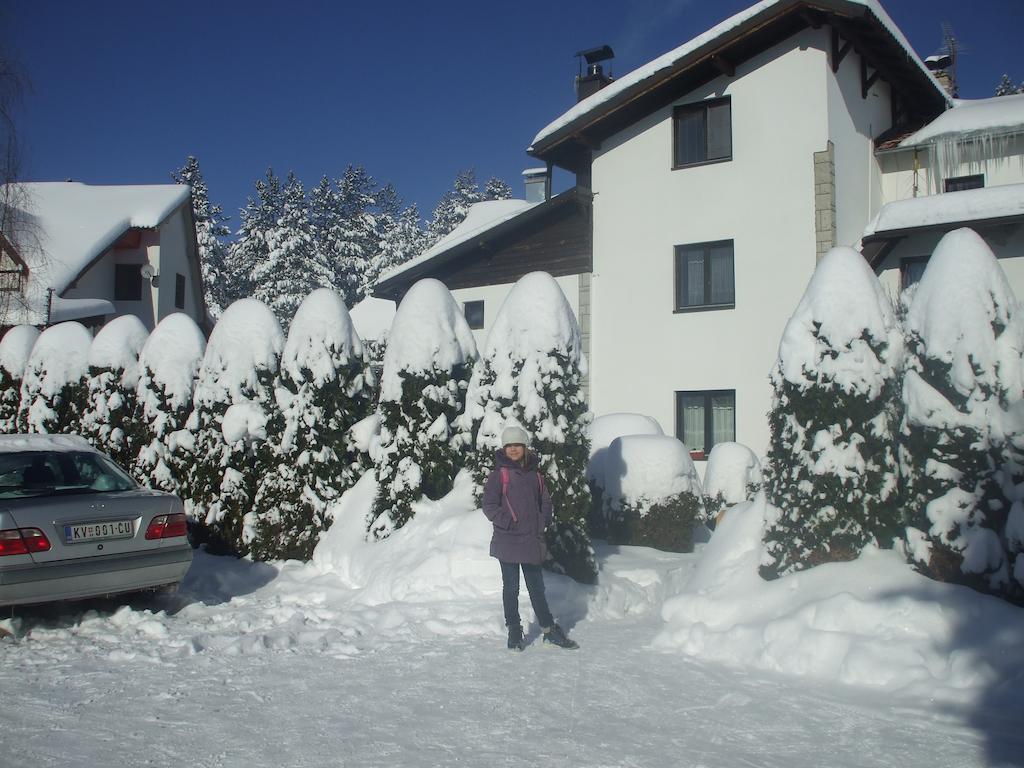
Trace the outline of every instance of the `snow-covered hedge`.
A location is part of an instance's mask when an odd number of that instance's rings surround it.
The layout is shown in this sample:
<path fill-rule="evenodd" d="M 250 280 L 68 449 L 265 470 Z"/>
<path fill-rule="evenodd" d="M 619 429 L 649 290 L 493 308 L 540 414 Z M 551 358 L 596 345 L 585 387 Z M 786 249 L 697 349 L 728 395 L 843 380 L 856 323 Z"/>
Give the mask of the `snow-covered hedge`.
<path fill-rule="evenodd" d="M 641 545 L 669 551 L 688 552 L 693 550 L 695 526 L 703 519 L 702 491 L 700 481 L 686 446 L 674 437 L 661 435 L 627 435 L 613 439 L 608 448 L 605 473 L 605 495 L 608 541 L 612 543 Z"/>
<path fill-rule="evenodd" d="M 21 385 L 24 371 L 34 345 L 40 334 L 34 326 L 20 325 L 8 330 L 0 341 L 0 433 L 9 434 L 17 431 L 18 412 L 21 400 Z"/>
<path fill-rule="evenodd" d="M 591 536 L 602 538 L 606 535 L 603 492 L 605 485 L 605 471 L 608 448 L 614 439 L 621 436 L 637 434 L 664 435 L 662 428 L 654 418 L 642 414 L 632 413 L 611 413 L 596 417 L 588 426 L 587 433 L 590 444 L 590 454 L 586 474 L 591 494 L 591 504 L 588 522 Z"/>
<path fill-rule="evenodd" d="M 465 406 L 466 391 L 477 354 L 475 341 L 462 312 L 443 283 L 431 278 L 414 283 L 401 303 L 394 319 L 384 359 L 379 406 L 381 418 L 376 470 L 379 491 L 368 527 L 375 538 L 385 538 L 408 522 L 414 513 L 412 504 L 423 496 L 436 500 L 451 490 L 453 479 L 461 466 L 466 436 L 459 433 L 455 423 Z"/>
<path fill-rule="evenodd" d="M 703 498 L 705 521 L 711 525 L 717 525 L 728 509 L 742 502 L 752 500 L 761 489 L 762 483 L 762 472 L 760 462 L 751 449 L 742 444 L 734 442 L 723 442 L 715 444 L 708 458 L 703 481 Z"/>
<path fill-rule="evenodd" d="M 48 328 L 40 334 L 33 347 L 24 369 L 20 395 L 21 399 L 18 416 L 18 432 L 46 433 L 77 432 L 80 428 L 82 410 L 87 398 L 88 356 L 92 338 L 88 330 L 78 322 L 65 322 Z"/>
<path fill-rule="evenodd" d="M 904 346 L 893 308 L 878 280 L 862 256 L 850 248 L 832 248 L 819 263 L 800 302 L 785 329 L 771 378 L 775 395 L 769 419 L 770 437 L 765 483 L 768 499 L 779 514 L 766 525 L 766 559 L 761 573 L 770 578 L 826 562 L 855 559 L 866 546 L 890 546 L 899 532 L 898 482 L 895 453 L 896 393 Z"/>

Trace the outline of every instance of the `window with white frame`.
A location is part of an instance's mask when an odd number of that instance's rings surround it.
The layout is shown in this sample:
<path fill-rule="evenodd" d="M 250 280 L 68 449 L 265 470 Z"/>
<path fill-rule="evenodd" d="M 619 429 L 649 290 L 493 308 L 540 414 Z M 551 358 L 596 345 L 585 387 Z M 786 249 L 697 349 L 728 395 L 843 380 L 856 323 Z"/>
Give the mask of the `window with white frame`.
<path fill-rule="evenodd" d="M 734 246 L 732 240 L 718 241 L 675 246 L 675 311 L 730 308 L 735 306 Z"/>
<path fill-rule="evenodd" d="M 735 441 L 735 390 L 702 390 L 698 391 L 676 391 L 676 435 L 689 449 L 692 457 L 697 460 L 705 460 L 715 444 Z"/>

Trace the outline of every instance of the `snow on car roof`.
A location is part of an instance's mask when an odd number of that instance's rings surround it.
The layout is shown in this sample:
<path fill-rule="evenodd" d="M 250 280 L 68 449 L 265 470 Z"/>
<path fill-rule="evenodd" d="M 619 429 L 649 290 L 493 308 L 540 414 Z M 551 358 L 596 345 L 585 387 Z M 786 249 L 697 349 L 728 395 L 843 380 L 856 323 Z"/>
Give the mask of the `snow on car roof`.
<path fill-rule="evenodd" d="M 15 435 L 0 435 L 0 453 L 10 453 L 30 451 L 82 451 L 99 452 L 83 437 L 76 434 L 17 434 Z"/>

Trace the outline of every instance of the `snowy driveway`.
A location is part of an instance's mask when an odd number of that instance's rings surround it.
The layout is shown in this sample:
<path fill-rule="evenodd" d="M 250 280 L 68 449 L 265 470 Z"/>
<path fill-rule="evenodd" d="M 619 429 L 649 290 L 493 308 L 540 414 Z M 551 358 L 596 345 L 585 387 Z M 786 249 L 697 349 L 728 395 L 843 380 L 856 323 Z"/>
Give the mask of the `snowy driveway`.
<path fill-rule="evenodd" d="M 45 613 L 2 623 L 19 637 L 0 642 L 0 682 L 5 704 L 0 723 L 0 755 L 31 755 L 32 766 L 346 766 L 778 766 L 785 768 L 832 766 L 966 767 L 1018 762 L 1024 745 L 1012 710 L 985 712 L 983 732 L 978 709 L 951 707 L 875 691 L 725 667 L 648 647 L 663 622 L 637 595 L 627 601 L 607 591 L 582 601 L 579 589 L 560 578 L 551 579 L 552 602 L 583 647 L 578 653 L 549 649 L 534 641 L 523 655 L 504 651 L 498 601 L 476 599 L 433 605 L 419 603 L 358 605 L 330 578 L 293 564 L 277 567 L 199 556 L 197 571 L 186 585 L 185 606 L 172 615 L 138 606 L 53 617 Z M 650 555 L 642 568 L 624 556 L 604 562 L 641 585 L 652 572 L 665 584 L 687 569 L 685 557 Z"/>

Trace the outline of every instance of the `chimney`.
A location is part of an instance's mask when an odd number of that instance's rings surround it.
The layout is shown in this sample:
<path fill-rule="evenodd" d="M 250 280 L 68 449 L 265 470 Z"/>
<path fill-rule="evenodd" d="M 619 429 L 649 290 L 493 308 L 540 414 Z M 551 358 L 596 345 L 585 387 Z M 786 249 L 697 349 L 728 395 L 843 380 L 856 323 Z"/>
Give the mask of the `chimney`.
<path fill-rule="evenodd" d="M 544 202 L 550 198 L 550 177 L 547 166 L 538 168 L 525 169 L 522 174 L 524 178 L 525 188 L 525 200 L 529 203 L 537 203 Z"/>
<path fill-rule="evenodd" d="M 946 53 L 929 56 L 924 60 L 925 65 L 931 72 L 940 85 L 954 98 L 958 96 L 958 89 L 956 80 L 955 59 L 951 54 Z"/>
<path fill-rule="evenodd" d="M 613 81 L 611 74 L 605 75 L 600 62 L 612 59 L 615 55 L 609 45 L 604 45 L 599 47 L 580 51 L 575 54 L 580 60 L 580 70 L 575 80 L 575 89 L 578 102 L 588 97 Z M 584 76 L 583 69 L 583 60 L 586 61 L 587 71 Z"/>

